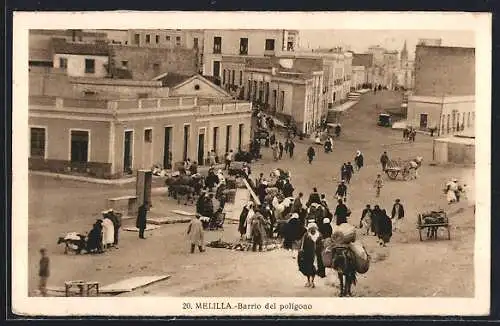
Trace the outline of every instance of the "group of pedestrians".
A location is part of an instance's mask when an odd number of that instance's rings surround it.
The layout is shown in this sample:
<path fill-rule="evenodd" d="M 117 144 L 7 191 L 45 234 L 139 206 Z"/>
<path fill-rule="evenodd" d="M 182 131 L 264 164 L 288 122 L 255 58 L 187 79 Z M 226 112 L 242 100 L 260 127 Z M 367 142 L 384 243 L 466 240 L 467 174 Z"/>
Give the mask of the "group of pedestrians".
<path fill-rule="evenodd" d="M 389 217 L 385 209 L 381 209 L 379 205 L 375 205 L 372 209 L 369 203 L 362 212 L 359 227 L 365 229 L 367 234 L 371 234 L 378 237 L 379 246 L 384 246 L 390 241 L 393 231 L 401 230 L 400 225 L 405 215 L 404 207 L 401 203 L 400 199 L 396 199 L 391 210 L 391 216 Z"/>

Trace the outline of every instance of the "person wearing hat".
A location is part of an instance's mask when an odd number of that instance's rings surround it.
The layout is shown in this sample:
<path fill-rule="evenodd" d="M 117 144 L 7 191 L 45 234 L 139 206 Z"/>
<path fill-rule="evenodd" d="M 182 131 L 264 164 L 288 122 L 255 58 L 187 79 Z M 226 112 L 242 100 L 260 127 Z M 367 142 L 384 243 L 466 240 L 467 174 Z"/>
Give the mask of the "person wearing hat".
<path fill-rule="evenodd" d="M 326 277 L 325 268 L 321 257 L 322 247 L 321 235 L 318 230 L 316 223 L 310 223 L 307 227 L 307 231 L 304 235 L 301 242 L 301 248 L 297 257 L 299 270 L 303 275 L 307 277 L 307 282 L 304 286 L 308 287 L 315 288 L 314 280 L 316 275 L 322 277 Z"/>
<path fill-rule="evenodd" d="M 360 150 L 358 150 L 354 159 L 355 165 L 358 171 L 363 167 L 364 163 L 364 158 Z"/>
<path fill-rule="evenodd" d="M 313 191 L 310 195 L 308 200 L 306 204 L 307 207 L 311 206 L 311 204 L 315 203 L 319 205 L 321 205 L 321 200 L 320 196 L 316 187 L 315 188 L 314 186 Z"/>
<path fill-rule="evenodd" d="M 347 185 L 346 185 L 344 180 L 342 180 L 339 184 L 335 193 L 335 197 L 336 196 L 338 200 L 343 200 L 341 201 L 346 202 L 347 196 Z"/>
<path fill-rule="evenodd" d="M 401 221 L 404 217 L 404 208 L 402 204 L 400 203 L 400 199 L 396 199 L 392 209 L 391 216 L 393 227 L 393 229 L 395 232 L 398 228 Z"/>
<path fill-rule="evenodd" d="M 345 205 L 341 199 L 339 199 L 335 211 L 334 215 L 336 218 L 336 224 L 337 226 L 344 223 L 347 223 L 347 218 L 350 214 L 350 212 L 349 208 Z"/>
<path fill-rule="evenodd" d="M 47 254 L 47 252 L 45 248 L 41 248 L 40 251 L 41 258 L 39 262 L 39 289 L 40 293 L 43 297 L 47 295 L 47 287 L 46 289 L 48 277 L 50 276 L 50 260 Z"/>
<path fill-rule="evenodd" d="M 457 202 L 457 194 L 459 190 L 458 181 L 456 178 L 454 178 L 446 184 L 446 187 L 445 192 L 447 196 L 448 205 L 449 204 L 456 202 Z"/>
<path fill-rule="evenodd" d="M 200 214 L 196 214 L 192 219 L 189 225 L 188 226 L 187 233 L 190 243 L 190 252 L 193 254 L 195 251 L 197 245 L 200 252 L 204 252 L 205 251 L 203 247 L 204 238 L 204 234 L 202 222 L 200 220 Z"/>

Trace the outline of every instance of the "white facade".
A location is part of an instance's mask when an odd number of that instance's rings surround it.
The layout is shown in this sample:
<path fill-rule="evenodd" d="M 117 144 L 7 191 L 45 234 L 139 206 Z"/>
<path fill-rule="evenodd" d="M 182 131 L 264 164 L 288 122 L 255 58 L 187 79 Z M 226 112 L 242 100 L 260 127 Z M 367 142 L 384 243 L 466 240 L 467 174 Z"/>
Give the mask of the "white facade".
<path fill-rule="evenodd" d="M 105 67 L 109 62 L 109 57 L 107 56 L 86 55 L 64 54 L 54 54 L 53 59 L 53 67 L 56 68 L 66 69 L 68 76 L 81 77 L 98 77 L 102 78 L 107 76 L 107 70 Z"/>
<path fill-rule="evenodd" d="M 452 134 L 464 130 L 474 131 L 475 127 L 475 96 L 448 96 L 442 97 L 420 96 L 410 96 L 408 100 L 408 108 L 407 115 L 408 123 L 415 127 L 423 129 L 437 128 L 439 135 Z"/>
<path fill-rule="evenodd" d="M 252 56 L 256 57 L 271 56 L 286 49 L 282 49 L 289 41 L 295 39 L 295 44 L 292 48 L 296 49 L 298 42 L 298 32 L 281 30 L 204 30 L 203 57 L 203 75 L 217 77 L 221 77 L 222 71 L 221 61 L 223 55 L 228 56 Z"/>
<path fill-rule="evenodd" d="M 363 84 L 367 82 L 367 78 L 365 68 L 364 66 L 353 66 L 352 69 L 353 72 L 352 85 L 356 90 L 361 89 Z"/>

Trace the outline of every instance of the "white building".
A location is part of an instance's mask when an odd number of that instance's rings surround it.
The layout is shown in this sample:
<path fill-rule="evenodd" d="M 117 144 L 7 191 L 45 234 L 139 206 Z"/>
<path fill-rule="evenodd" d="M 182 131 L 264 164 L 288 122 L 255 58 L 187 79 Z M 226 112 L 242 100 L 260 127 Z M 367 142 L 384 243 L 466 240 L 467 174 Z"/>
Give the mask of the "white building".
<path fill-rule="evenodd" d="M 352 87 L 356 90 L 357 90 L 361 89 L 363 84 L 367 83 L 367 77 L 366 70 L 364 66 L 353 66 L 352 68 L 353 74 L 351 87 Z"/>
<path fill-rule="evenodd" d="M 66 70 L 67 76 L 82 77 L 105 77 L 109 74 L 107 68 L 109 64 L 109 50 L 108 46 L 105 42 L 101 43 L 79 43 L 81 42 L 69 43 L 62 39 L 53 39 L 53 67 Z"/>
<path fill-rule="evenodd" d="M 284 51 L 293 51 L 298 46 L 298 31 L 274 30 L 204 30 L 203 58 L 203 75 L 212 76 L 220 80 L 222 72 L 221 62 L 223 56 L 261 57 L 266 56 L 274 56 L 277 52 Z"/>

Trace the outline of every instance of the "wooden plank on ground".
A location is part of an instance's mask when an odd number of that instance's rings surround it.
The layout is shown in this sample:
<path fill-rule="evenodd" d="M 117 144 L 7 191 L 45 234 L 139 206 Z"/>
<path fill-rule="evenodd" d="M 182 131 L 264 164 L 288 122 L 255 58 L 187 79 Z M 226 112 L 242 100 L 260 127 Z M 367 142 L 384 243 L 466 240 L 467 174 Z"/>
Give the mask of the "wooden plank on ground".
<path fill-rule="evenodd" d="M 243 178 L 243 181 L 246 187 L 250 193 L 252 197 L 256 203 L 257 205 L 261 205 L 261 203 L 258 197 L 254 192 L 250 185 L 249 184 L 246 179 Z"/>
<path fill-rule="evenodd" d="M 190 216 L 195 216 L 195 213 L 191 212 L 189 212 L 181 210 L 172 210 L 171 212 L 175 213 L 179 215 Z"/>
<path fill-rule="evenodd" d="M 146 276 L 134 277 L 110 284 L 100 288 L 99 293 L 117 293 L 130 292 L 136 289 L 141 288 L 166 279 L 170 278 L 170 275 L 162 275 L 158 276 Z"/>
<path fill-rule="evenodd" d="M 169 224 L 185 223 L 189 223 L 192 219 L 188 217 L 150 217 L 152 218 L 147 218 L 148 223 L 156 225 Z"/>
<path fill-rule="evenodd" d="M 158 225 L 147 224 L 146 227 L 145 231 L 149 231 L 154 230 L 160 228 L 160 226 Z M 133 226 L 131 227 L 124 227 L 123 230 L 128 231 L 135 232 L 139 232 L 139 229 L 137 227 Z"/>

